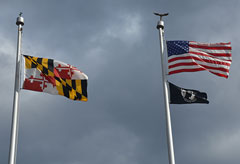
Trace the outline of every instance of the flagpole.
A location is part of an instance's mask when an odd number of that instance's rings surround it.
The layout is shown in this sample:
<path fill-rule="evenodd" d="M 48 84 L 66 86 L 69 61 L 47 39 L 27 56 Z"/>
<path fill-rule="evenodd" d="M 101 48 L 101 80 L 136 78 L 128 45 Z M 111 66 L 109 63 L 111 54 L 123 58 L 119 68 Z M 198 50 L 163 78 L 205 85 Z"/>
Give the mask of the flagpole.
<path fill-rule="evenodd" d="M 161 59 L 162 75 L 162 79 L 164 96 L 165 108 L 166 120 L 166 124 L 167 140 L 168 150 L 169 164 L 175 164 L 174 150 L 173 143 L 172 131 L 171 122 L 171 117 L 170 113 L 169 100 L 167 83 L 165 67 L 164 62 L 164 43 L 163 39 L 164 27 L 164 22 L 162 19 L 163 16 L 167 16 L 168 14 L 169 13 L 164 14 L 154 13 L 155 15 L 160 16 L 160 20 L 157 25 L 157 29 L 159 30 L 160 50 Z"/>
<path fill-rule="evenodd" d="M 13 107 L 12 116 L 11 135 L 10 147 L 9 154 L 9 159 L 8 164 L 16 164 L 17 148 L 18 137 L 19 117 L 19 113 L 18 109 L 19 103 L 20 82 L 20 69 L 21 63 L 20 65 L 21 51 L 21 43 L 22 31 L 22 27 L 24 24 L 24 20 L 22 16 L 21 17 L 22 13 L 21 12 L 17 18 L 16 24 L 18 27 L 18 34 L 17 47 L 16 64 L 15 77 L 14 94 Z"/>

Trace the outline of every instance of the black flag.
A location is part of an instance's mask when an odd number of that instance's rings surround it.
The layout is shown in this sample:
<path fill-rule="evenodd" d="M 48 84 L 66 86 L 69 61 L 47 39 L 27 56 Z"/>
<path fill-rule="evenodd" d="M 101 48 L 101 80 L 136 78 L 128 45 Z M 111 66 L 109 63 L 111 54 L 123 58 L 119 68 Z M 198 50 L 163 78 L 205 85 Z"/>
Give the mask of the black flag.
<path fill-rule="evenodd" d="M 169 82 L 170 94 L 170 104 L 183 104 L 200 103 L 204 103 L 208 104 L 210 102 L 207 99 L 207 94 L 205 92 L 201 92 L 196 90 L 188 89 L 181 88 Z"/>

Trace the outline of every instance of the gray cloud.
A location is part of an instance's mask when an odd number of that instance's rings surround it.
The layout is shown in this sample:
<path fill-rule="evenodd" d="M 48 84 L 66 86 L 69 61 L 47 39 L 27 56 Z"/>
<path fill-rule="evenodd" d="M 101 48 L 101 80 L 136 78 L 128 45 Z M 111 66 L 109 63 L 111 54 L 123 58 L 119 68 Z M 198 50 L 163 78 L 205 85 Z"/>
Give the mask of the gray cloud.
<path fill-rule="evenodd" d="M 238 19 L 239 1 L 201 1 L 191 0 L 173 1 L 158 0 L 144 1 L 130 0 L 112 1 L 108 0 L 100 1 L 35 1 L 23 0 L 14 2 L 2 2 L 0 19 L 1 23 L 0 32 L 1 82 L 0 135 L 0 163 L 7 163 L 8 155 L 11 117 L 13 93 L 17 31 L 14 21 L 21 10 L 25 19 L 22 50 L 24 54 L 53 58 L 74 65 L 84 72 L 89 76 L 89 102 L 74 102 L 63 97 L 28 91 L 21 91 L 20 100 L 20 123 L 18 153 L 17 163 L 66 164 L 114 163 L 119 164 L 127 163 L 146 164 L 168 163 L 165 127 L 165 116 L 163 102 L 158 33 L 156 26 L 158 19 L 152 12 L 167 12 L 171 14 L 165 19 L 165 38 L 169 40 L 174 39 L 192 40 L 204 42 L 224 42 L 231 41 L 233 49 L 233 61 L 230 72 L 230 76 L 227 80 L 213 75 L 208 72 L 184 73 L 167 77 L 170 81 L 185 88 L 199 89 L 208 93 L 210 105 L 171 105 L 173 133 L 176 159 L 176 163 L 195 164 L 202 163 L 234 164 L 239 162 L 239 120 L 238 97 L 239 85 L 238 64 L 239 58 L 237 54 L 239 48 L 238 29 L 239 23 Z"/>

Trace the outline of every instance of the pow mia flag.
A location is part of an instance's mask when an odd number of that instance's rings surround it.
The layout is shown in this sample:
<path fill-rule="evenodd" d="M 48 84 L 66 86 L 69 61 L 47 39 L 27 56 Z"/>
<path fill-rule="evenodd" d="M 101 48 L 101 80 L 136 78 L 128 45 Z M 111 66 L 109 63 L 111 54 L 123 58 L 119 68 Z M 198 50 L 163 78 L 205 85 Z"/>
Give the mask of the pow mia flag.
<path fill-rule="evenodd" d="M 169 82 L 170 94 L 170 104 L 183 104 L 200 103 L 204 103 L 208 104 L 210 102 L 207 99 L 207 94 L 205 92 L 201 92 L 196 90 L 188 89 L 181 88 Z"/>

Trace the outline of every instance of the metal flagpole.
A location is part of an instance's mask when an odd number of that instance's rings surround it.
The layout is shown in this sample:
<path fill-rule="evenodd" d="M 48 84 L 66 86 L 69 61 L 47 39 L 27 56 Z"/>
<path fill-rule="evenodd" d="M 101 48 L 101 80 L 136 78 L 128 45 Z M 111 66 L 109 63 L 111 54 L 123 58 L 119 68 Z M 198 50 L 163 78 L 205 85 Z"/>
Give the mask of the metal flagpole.
<path fill-rule="evenodd" d="M 22 16 L 21 17 L 22 13 L 21 12 L 17 18 L 16 24 L 18 27 L 18 35 L 17 48 L 16 63 L 15 80 L 14 93 L 13 108 L 12 117 L 11 136 L 10 146 L 9 155 L 9 159 L 8 164 L 16 164 L 17 148 L 18 136 L 18 132 L 19 114 L 18 108 L 19 104 L 19 100 L 20 84 L 20 71 L 21 63 L 20 65 L 21 51 L 21 41 L 22 31 L 22 27 L 24 24 L 24 20 Z"/>
<path fill-rule="evenodd" d="M 161 57 L 162 75 L 162 79 L 164 95 L 165 108 L 166 120 L 166 124 L 167 140 L 168 148 L 169 164 L 175 164 L 174 150 L 173 143 L 172 131 L 171 122 L 170 109 L 169 104 L 169 100 L 167 84 L 166 74 L 164 62 L 164 43 L 163 39 L 164 27 L 164 22 L 162 19 L 163 16 L 167 16 L 168 14 L 169 13 L 164 14 L 154 13 L 155 15 L 160 16 L 160 20 L 157 25 L 157 29 L 159 30 L 160 50 Z"/>

